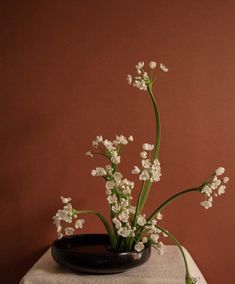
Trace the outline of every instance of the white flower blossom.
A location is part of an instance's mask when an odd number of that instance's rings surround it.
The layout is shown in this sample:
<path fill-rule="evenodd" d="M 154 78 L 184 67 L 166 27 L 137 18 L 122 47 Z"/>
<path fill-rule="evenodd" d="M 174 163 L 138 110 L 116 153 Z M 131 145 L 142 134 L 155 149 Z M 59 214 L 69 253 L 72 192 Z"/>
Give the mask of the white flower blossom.
<path fill-rule="evenodd" d="M 125 238 L 128 238 L 126 237 L 130 236 L 131 232 L 131 230 L 126 227 L 123 227 L 119 228 L 117 232 L 118 234 L 119 235 Z"/>
<path fill-rule="evenodd" d="M 206 209 L 210 209 L 208 208 L 212 207 L 212 202 L 208 201 L 209 200 L 205 200 L 199 203 Z"/>
<path fill-rule="evenodd" d="M 162 215 L 159 211 L 156 216 L 157 220 L 162 220 L 163 218 L 163 213 Z"/>
<path fill-rule="evenodd" d="M 150 179 L 150 176 L 147 170 L 143 170 L 140 175 L 139 178 L 140 180 L 144 180 L 145 181 Z"/>
<path fill-rule="evenodd" d="M 107 181 L 105 186 L 107 190 L 112 190 L 115 186 L 115 182 L 113 181 Z"/>
<path fill-rule="evenodd" d="M 207 194 L 205 195 L 210 196 L 212 193 L 212 189 L 207 185 L 205 186 L 204 186 L 201 192 Z"/>
<path fill-rule="evenodd" d="M 85 153 L 85 155 L 90 156 L 92 159 L 94 155 L 93 155 L 91 151 L 89 151 Z"/>
<path fill-rule="evenodd" d="M 142 251 L 144 248 L 145 247 L 143 242 L 137 242 L 139 243 L 135 244 L 134 249 L 138 252 Z"/>
<path fill-rule="evenodd" d="M 100 135 L 101 136 L 97 136 L 96 139 L 98 143 L 101 143 L 103 141 L 103 137 Z"/>
<path fill-rule="evenodd" d="M 136 69 L 140 69 L 144 67 L 144 62 L 138 62 L 137 66 L 136 64 Z"/>
<path fill-rule="evenodd" d="M 134 166 L 133 170 L 130 172 L 133 174 L 139 174 L 141 172 L 139 168 L 136 166 Z"/>
<path fill-rule="evenodd" d="M 69 197 L 65 197 L 61 196 L 61 199 L 62 203 L 66 204 L 70 202 L 71 200 L 71 198 Z"/>
<path fill-rule="evenodd" d="M 146 151 L 142 151 L 141 153 L 140 151 L 140 156 L 142 159 L 146 159 L 147 157 L 147 152 Z"/>
<path fill-rule="evenodd" d="M 146 222 L 145 216 L 141 215 L 139 215 L 137 219 L 137 224 L 141 226 L 143 226 L 147 223 Z"/>
<path fill-rule="evenodd" d="M 215 172 L 216 175 L 218 176 L 222 175 L 225 171 L 225 168 L 221 167 L 217 168 L 217 170 Z"/>
<path fill-rule="evenodd" d="M 223 183 L 226 183 L 224 184 L 228 183 L 229 179 L 228 177 L 224 177 L 223 179 Z"/>
<path fill-rule="evenodd" d="M 91 175 L 94 176 L 106 176 L 107 174 L 106 170 L 105 169 L 101 167 L 97 167 L 97 168 L 91 171 Z"/>
<path fill-rule="evenodd" d="M 68 236 L 73 235 L 74 231 L 74 228 L 70 227 L 66 227 L 65 230 L 64 230 L 66 235 Z"/>
<path fill-rule="evenodd" d="M 133 86 L 138 88 L 138 89 L 146 91 L 147 90 L 147 86 L 144 80 L 135 80 L 133 84 Z"/>
<path fill-rule="evenodd" d="M 77 219 L 75 223 L 75 227 L 76 229 L 81 228 L 83 228 L 83 223 L 84 225 L 85 221 L 84 219 Z"/>
<path fill-rule="evenodd" d="M 142 240 L 143 243 L 147 243 L 148 242 L 148 238 L 147 237 L 143 237 Z"/>
<path fill-rule="evenodd" d="M 151 61 L 150 60 L 149 65 L 150 69 L 155 69 L 157 64 L 155 63 L 157 62 Z"/>
<path fill-rule="evenodd" d="M 158 234 L 151 234 L 150 237 L 153 242 L 157 243 L 158 242 L 159 236 Z"/>
<path fill-rule="evenodd" d="M 218 189 L 218 195 L 221 195 L 225 193 L 226 186 L 225 185 L 221 185 Z"/>
<path fill-rule="evenodd" d="M 96 141 L 92 141 L 92 145 L 94 148 L 98 148 L 98 142 Z"/>
<path fill-rule="evenodd" d="M 142 164 L 143 168 L 148 169 L 151 167 L 151 163 L 149 159 L 144 159 L 146 160 L 142 160 Z"/>
<path fill-rule="evenodd" d="M 146 151 L 152 151 L 154 149 L 154 145 L 148 144 L 149 143 L 144 143 L 143 146 L 143 150 Z"/>
<path fill-rule="evenodd" d="M 128 137 L 128 140 L 131 142 L 135 141 L 134 140 L 134 139 L 132 135 Z"/>
<path fill-rule="evenodd" d="M 117 198 L 116 194 L 114 194 L 112 195 L 107 197 L 107 199 L 109 203 L 109 204 L 113 204 L 113 203 L 117 202 Z"/>
<path fill-rule="evenodd" d="M 164 253 L 164 246 L 162 242 L 158 242 L 155 246 L 154 244 L 154 248 L 158 251 L 159 255 L 163 255 Z"/>
<path fill-rule="evenodd" d="M 168 68 L 161 63 L 160 65 L 160 69 L 164 72 L 168 72 Z"/>
<path fill-rule="evenodd" d="M 118 215 L 120 216 L 118 216 L 121 221 L 125 223 L 127 223 L 129 219 L 129 213 L 126 209 L 125 211 L 123 211 Z"/>
<path fill-rule="evenodd" d="M 132 76 L 128 74 L 127 77 L 128 84 L 130 84 L 131 86 L 132 80 Z"/>

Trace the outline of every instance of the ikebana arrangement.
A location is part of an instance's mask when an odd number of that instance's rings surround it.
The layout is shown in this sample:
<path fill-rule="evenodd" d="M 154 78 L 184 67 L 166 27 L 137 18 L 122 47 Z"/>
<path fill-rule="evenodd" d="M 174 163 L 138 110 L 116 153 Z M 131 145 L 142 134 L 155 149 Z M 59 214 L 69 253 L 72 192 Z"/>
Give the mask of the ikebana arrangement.
<path fill-rule="evenodd" d="M 173 201 L 181 196 L 191 192 L 197 192 L 203 195 L 203 200 L 199 203 L 206 209 L 211 208 L 215 198 L 225 193 L 226 186 L 225 184 L 229 181 L 228 177 L 221 177 L 226 170 L 222 167 L 218 168 L 197 187 L 191 188 L 177 193 L 158 206 L 149 216 L 143 213 L 144 207 L 150 192 L 151 187 L 154 183 L 159 181 L 162 175 L 159 159 L 159 155 L 161 132 L 160 118 L 156 101 L 153 92 L 153 85 L 156 79 L 156 75 L 161 72 L 165 73 L 168 72 L 168 68 L 162 64 L 151 61 L 147 67 L 149 71 L 145 68 L 144 62 L 139 62 L 136 66 L 137 76 L 126 75 L 129 84 L 141 90 L 146 92 L 152 103 L 155 113 L 156 135 L 155 144 L 144 143 L 140 153 L 140 165 L 134 166 L 131 172 L 134 175 L 138 175 L 141 185 L 137 202 L 133 206 L 133 200 L 132 193 L 134 189 L 134 182 L 126 179 L 118 169 L 121 159 L 121 154 L 122 148 L 134 141 L 133 136 L 126 137 L 122 135 L 118 136 L 112 141 L 99 136 L 92 142 L 93 149 L 85 154 L 91 157 L 98 155 L 103 156 L 106 161 L 105 165 L 101 167 L 97 167 L 91 171 L 91 175 L 95 177 L 101 177 L 105 183 L 105 193 L 109 206 L 111 222 L 98 212 L 94 210 L 82 210 L 76 209 L 72 206 L 70 197 L 61 197 L 63 205 L 63 209 L 58 210 L 56 214 L 53 218 L 58 234 L 58 239 L 75 234 L 75 229 L 82 228 L 84 224 L 84 219 L 79 219 L 78 216 L 86 214 L 94 214 L 102 221 L 109 236 L 110 244 L 112 250 L 118 252 L 129 252 L 133 251 L 140 252 L 150 246 L 156 249 L 161 256 L 164 251 L 164 246 L 161 240 L 161 236 L 170 237 L 179 248 L 183 258 L 186 270 L 185 283 L 190 284 L 196 283 L 197 279 L 190 275 L 186 257 L 182 248 L 178 240 L 165 228 L 160 224 L 163 217 L 162 213 L 163 209 Z M 62 227 L 63 223 L 68 224 L 65 228 Z"/>

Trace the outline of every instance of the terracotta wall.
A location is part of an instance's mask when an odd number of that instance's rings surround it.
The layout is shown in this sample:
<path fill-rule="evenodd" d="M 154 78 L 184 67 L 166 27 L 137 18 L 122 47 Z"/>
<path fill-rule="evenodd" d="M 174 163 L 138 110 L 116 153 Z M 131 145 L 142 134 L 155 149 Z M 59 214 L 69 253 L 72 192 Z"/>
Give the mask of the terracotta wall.
<path fill-rule="evenodd" d="M 154 142 L 154 118 L 150 100 L 145 93 L 131 87 L 126 83 L 126 74 L 134 72 L 134 66 L 138 60 L 164 62 L 169 68 L 169 73 L 161 75 L 155 86 L 155 92 L 160 109 L 163 130 L 160 157 L 163 174 L 161 182 L 153 187 L 146 212 L 150 212 L 162 201 L 179 190 L 198 185 L 218 166 L 224 166 L 231 179 L 230 185 L 225 195 L 217 199 L 212 209 L 207 211 L 199 205 L 202 197 L 199 193 L 185 196 L 164 211 L 164 226 L 177 237 L 190 252 L 210 284 L 234 283 L 234 210 L 234 147 L 235 143 L 234 120 L 235 89 L 234 84 L 235 64 L 234 60 L 235 40 L 235 2 L 230 0 L 172 1 L 151 0 L 144 1 L 1 1 L 0 13 L 1 29 L 0 52 L 1 92 L 1 227 L 1 283 L 16 283 L 50 244 L 56 236 L 51 217 L 60 206 L 60 195 L 71 196 L 79 209 L 95 209 L 107 215 L 103 181 L 90 176 L 91 169 L 97 165 L 103 165 L 103 160 L 91 160 L 83 154 L 89 149 L 91 140 L 98 134 L 111 138 L 116 134 L 133 134 L 135 141 L 124 154 L 122 170 L 130 177 L 130 168 L 138 163 L 139 152 L 143 142 Z M 93 217 L 88 217 L 84 232 L 103 232 L 103 226 Z M 139 185 L 136 179 L 136 192 Z"/>

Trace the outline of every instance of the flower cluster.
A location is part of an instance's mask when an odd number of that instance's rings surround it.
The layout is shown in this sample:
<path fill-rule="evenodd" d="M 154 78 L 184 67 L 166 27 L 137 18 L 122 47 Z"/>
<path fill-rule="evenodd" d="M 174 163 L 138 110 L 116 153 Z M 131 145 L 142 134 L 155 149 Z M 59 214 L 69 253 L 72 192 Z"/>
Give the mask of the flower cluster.
<path fill-rule="evenodd" d="M 223 174 L 224 174 L 225 170 L 223 167 L 219 167 L 212 176 L 212 180 L 210 181 L 206 181 L 201 191 L 201 193 L 203 193 L 205 197 L 205 200 L 199 203 L 206 209 L 208 209 L 213 206 L 212 205 L 213 201 L 213 197 L 217 197 L 225 193 L 226 185 L 225 185 L 229 180 L 229 178 L 228 177 L 224 177 L 223 179 L 218 178 Z"/>
<path fill-rule="evenodd" d="M 149 157 L 148 159 L 148 153 L 152 153 L 150 152 L 154 149 L 154 145 L 149 144 L 145 143 L 144 145 L 143 143 L 143 150 L 144 151 L 140 152 L 140 156 L 142 159 L 141 163 L 142 165 L 141 169 L 135 165 L 132 171 L 132 174 L 139 174 L 139 179 L 143 181 L 151 180 L 149 181 L 154 182 L 155 182 L 159 181 L 162 174 L 161 175 L 161 170 L 160 163 L 158 159 L 153 160 L 153 162 L 152 163 Z"/>
<path fill-rule="evenodd" d="M 121 147 L 128 144 L 129 142 L 133 142 L 133 136 L 129 136 L 127 139 L 124 135 L 117 136 L 119 135 L 117 135 L 115 140 L 111 141 L 107 139 L 103 139 L 103 137 L 98 135 L 94 141 L 92 141 L 92 145 L 96 150 L 97 148 L 98 152 L 90 151 L 86 152 L 86 155 L 93 157 L 95 153 L 96 154 L 104 155 L 105 156 L 111 160 L 112 164 L 117 165 L 121 162 L 120 151 Z M 105 176 L 104 170 L 102 173 L 98 175 Z M 97 175 L 93 170 L 92 176 L 93 175 Z"/>
<path fill-rule="evenodd" d="M 148 87 L 151 83 L 153 80 L 153 78 L 150 78 L 147 72 L 144 71 L 144 61 L 140 62 L 136 65 L 136 71 L 138 75 L 133 78 L 132 77 L 132 76 L 128 74 L 127 76 L 127 80 L 129 84 L 134 86 L 141 90 L 147 91 Z M 157 63 L 154 61 L 150 61 L 149 63 L 149 67 L 151 70 L 152 71 L 157 68 Z M 168 72 L 168 68 L 161 63 L 159 65 L 159 69 L 164 72 Z"/>
<path fill-rule="evenodd" d="M 63 237 L 63 233 L 62 222 L 64 222 L 70 224 L 73 222 L 73 219 L 76 219 L 74 226 L 76 229 L 81 228 L 83 228 L 84 220 L 85 219 L 77 219 L 77 218 L 76 210 L 74 210 L 71 203 L 70 204 L 71 198 L 69 197 L 61 197 L 61 200 L 64 205 L 63 209 L 59 209 L 56 214 L 57 215 L 53 216 L 53 223 L 55 224 L 58 236 L 58 239 L 61 239 Z M 69 226 L 70 227 L 65 227 L 64 231 L 65 235 L 73 235 L 73 234 L 75 230 L 73 227 Z"/>

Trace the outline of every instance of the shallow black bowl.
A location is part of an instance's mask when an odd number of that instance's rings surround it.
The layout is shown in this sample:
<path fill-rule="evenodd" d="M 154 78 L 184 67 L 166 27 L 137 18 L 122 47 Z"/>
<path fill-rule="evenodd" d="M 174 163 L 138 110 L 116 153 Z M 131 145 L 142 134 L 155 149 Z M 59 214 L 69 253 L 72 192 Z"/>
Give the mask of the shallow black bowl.
<path fill-rule="evenodd" d="M 109 249 L 109 239 L 108 235 L 104 234 L 85 234 L 83 235 L 76 235 L 62 238 L 53 242 L 51 248 L 51 252 L 54 259 L 57 263 L 63 266 L 74 270 L 79 272 L 93 274 L 110 274 L 123 272 L 129 269 L 137 266 L 142 264 L 148 260 L 151 252 L 151 248 L 149 247 L 138 253 L 134 251 L 128 252 L 117 253 Z"/>

